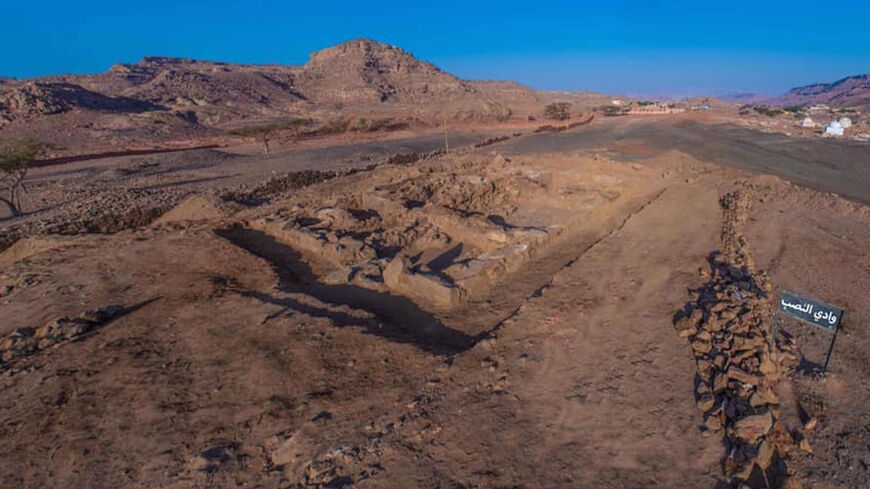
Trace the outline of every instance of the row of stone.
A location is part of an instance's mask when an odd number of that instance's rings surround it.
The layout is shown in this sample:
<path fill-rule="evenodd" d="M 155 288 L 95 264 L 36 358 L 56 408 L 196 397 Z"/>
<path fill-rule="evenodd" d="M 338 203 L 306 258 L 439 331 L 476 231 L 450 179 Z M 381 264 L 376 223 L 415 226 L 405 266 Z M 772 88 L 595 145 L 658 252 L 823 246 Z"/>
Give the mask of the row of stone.
<path fill-rule="evenodd" d="M 711 272 L 700 271 L 709 281 L 698 291 L 695 300 L 689 303 L 682 317 L 674 323 L 678 334 L 689 340 L 696 360 L 697 370 L 696 400 L 705 417 L 705 429 L 712 433 L 724 431 L 728 452 L 724 462 L 724 472 L 736 483 L 750 483 L 753 479 L 764 483 L 783 474 L 772 473 L 777 460 L 794 442 L 782 422 L 779 403 L 772 387 L 784 369 L 793 367 L 796 361 L 792 345 L 784 341 L 775 342 L 770 327 L 770 306 L 767 296 L 771 289 L 769 281 L 745 264 L 737 265 L 722 254 L 710 257 Z"/>

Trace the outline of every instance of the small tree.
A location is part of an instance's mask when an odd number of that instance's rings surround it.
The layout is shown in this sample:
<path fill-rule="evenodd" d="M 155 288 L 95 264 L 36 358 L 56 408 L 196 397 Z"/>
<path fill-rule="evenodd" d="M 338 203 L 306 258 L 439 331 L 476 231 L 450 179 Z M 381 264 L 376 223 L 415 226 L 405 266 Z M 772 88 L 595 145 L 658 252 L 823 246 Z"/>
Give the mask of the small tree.
<path fill-rule="evenodd" d="M 307 119 L 295 118 L 284 120 L 264 125 L 241 127 L 228 132 L 233 135 L 258 139 L 263 144 L 264 154 L 269 154 L 270 150 L 269 142 L 279 133 L 286 130 L 292 130 L 294 133 L 311 122 Z"/>
<path fill-rule="evenodd" d="M 0 148 L 0 202 L 6 205 L 12 217 L 22 215 L 21 193 L 26 192 L 24 181 L 30 164 L 44 149 L 43 145 L 33 139 L 26 139 Z"/>
<path fill-rule="evenodd" d="M 271 125 L 267 125 L 265 126 L 259 126 L 246 128 L 237 132 L 237 134 L 254 138 L 260 141 L 263 146 L 264 154 L 269 154 L 270 150 L 269 143 L 273 136 L 273 132 L 277 129 Z"/>
<path fill-rule="evenodd" d="M 560 121 L 566 120 L 570 118 L 570 114 L 571 104 L 566 102 L 560 102 L 558 103 L 550 103 L 545 109 L 544 116 L 549 119 Z"/>

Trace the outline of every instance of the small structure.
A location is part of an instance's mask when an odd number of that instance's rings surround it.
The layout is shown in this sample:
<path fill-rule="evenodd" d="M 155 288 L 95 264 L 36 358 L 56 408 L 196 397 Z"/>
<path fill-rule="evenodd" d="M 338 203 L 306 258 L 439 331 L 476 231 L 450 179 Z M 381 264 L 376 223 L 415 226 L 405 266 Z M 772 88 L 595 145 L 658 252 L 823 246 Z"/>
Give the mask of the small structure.
<path fill-rule="evenodd" d="M 828 123 L 825 129 L 824 135 L 827 136 L 840 137 L 844 135 L 844 129 L 842 125 L 841 125 L 839 121 L 834 120 Z"/>
<path fill-rule="evenodd" d="M 807 117 L 802 120 L 799 127 L 806 128 L 815 128 L 817 125 L 815 121 L 810 117 Z"/>
<path fill-rule="evenodd" d="M 826 111 L 830 110 L 829 106 L 825 104 L 819 103 L 808 107 L 808 110 L 812 112 L 819 111 Z"/>
<path fill-rule="evenodd" d="M 844 129 L 849 128 L 852 126 L 852 122 L 850 118 L 846 117 L 843 117 L 838 120 L 839 123 Z"/>

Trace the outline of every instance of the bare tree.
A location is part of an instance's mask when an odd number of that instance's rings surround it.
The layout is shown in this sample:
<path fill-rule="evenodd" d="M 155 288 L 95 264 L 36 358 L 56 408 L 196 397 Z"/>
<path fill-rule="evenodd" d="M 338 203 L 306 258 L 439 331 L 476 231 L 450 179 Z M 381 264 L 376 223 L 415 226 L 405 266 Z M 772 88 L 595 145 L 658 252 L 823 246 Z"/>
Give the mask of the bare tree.
<path fill-rule="evenodd" d="M 43 144 L 31 139 L 26 139 L 0 148 L 0 202 L 6 205 L 12 217 L 22 215 L 21 194 L 26 192 L 24 181 L 30 164 L 44 149 Z"/>

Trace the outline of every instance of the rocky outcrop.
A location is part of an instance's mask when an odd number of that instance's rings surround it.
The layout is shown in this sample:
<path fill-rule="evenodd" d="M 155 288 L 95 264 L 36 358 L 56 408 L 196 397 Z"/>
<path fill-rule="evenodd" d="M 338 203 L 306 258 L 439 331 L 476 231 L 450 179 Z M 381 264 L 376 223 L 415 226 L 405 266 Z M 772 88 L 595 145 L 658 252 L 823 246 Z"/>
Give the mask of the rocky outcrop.
<path fill-rule="evenodd" d="M 124 112 L 135 113 L 150 110 L 156 110 L 160 108 L 147 102 L 124 97 L 112 97 L 88 90 L 78 85 L 70 83 L 29 81 L 20 86 L 8 89 L 0 94 L 0 113 L 4 113 L 12 118 L 21 118 L 62 113 L 77 108 L 101 112 Z"/>
<path fill-rule="evenodd" d="M 54 348 L 63 343 L 75 340 L 103 325 L 126 311 L 125 307 L 112 305 L 101 309 L 87 311 L 78 317 L 61 317 L 51 321 L 37 328 L 24 327 L 18 328 L 0 339 L 0 372 L 15 372 L 27 358 L 37 354 L 41 351 Z"/>
<path fill-rule="evenodd" d="M 400 48 L 366 39 L 356 39 L 312 54 L 309 61 L 303 66 L 298 78 L 297 87 L 312 100 L 327 103 L 340 103 L 363 104 L 391 102 L 406 103 L 416 103 L 456 97 L 473 97 L 477 92 L 472 86 L 426 62 L 419 60 Z"/>

